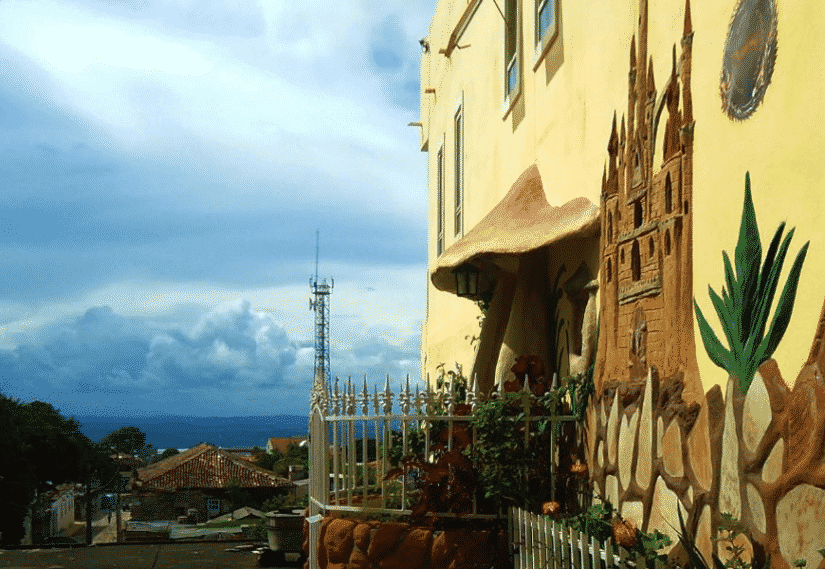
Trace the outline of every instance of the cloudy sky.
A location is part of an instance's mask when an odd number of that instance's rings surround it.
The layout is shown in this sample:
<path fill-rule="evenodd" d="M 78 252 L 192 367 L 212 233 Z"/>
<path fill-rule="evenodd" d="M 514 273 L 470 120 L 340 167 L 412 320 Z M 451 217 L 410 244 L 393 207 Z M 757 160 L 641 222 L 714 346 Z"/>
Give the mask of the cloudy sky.
<path fill-rule="evenodd" d="M 341 3 L 271 0 L 0 0 L 0 393 L 20 400 L 41 399 L 72 416 L 137 416 L 159 413 L 218 416 L 306 413 L 313 360 L 308 280 L 314 269 L 316 228 L 320 231 L 321 274 L 335 278 L 332 306 L 332 369 L 335 376 L 418 376 L 420 327 L 425 311 L 426 255 L 426 160 L 418 150 L 419 132 L 406 124 L 418 119 L 420 37 L 426 36 L 435 0 L 353 0 Z"/>

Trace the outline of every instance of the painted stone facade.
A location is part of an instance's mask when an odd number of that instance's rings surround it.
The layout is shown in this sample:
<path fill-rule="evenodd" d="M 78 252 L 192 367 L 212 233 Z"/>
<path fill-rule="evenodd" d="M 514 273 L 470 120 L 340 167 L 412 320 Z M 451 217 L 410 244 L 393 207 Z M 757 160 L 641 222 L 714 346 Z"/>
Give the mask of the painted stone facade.
<path fill-rule="evenodd" d="M 724 399 L 720 385 L 704 393 L 698 376 L 693 326 L 692 201 L 693 120 L 690 87 L 692 31 L 689 2 L 686 6 L 680 59 L 674 46 L 672 70 L 661 95 L 656 93 L 652 62 L 647 61 L 647 0 L 641 0 L 637 52 L 635 38 L 631 48 L 627 128 L 623 117 L 618 130 L 615 116 L 608 146 L 609 162 L 602 181 L 601 218 L 601 326 L 595 374 L 596 392 L 587 414 L 588 459 L 595 496 L 609 499 L 625 517 L 632 518 L 643 531 L 660 530 L 677 542 L 678 508 L 682 510 L 704 556 L 724 553 L 715 549 L 712 540 L 725 512 L 747 524 L 751 539 L 744 538 L 745 559 L 771 557 L 771 567 L 784 569 L 803 559 L 809 567 L 825 568 L 825 559 L 816 551 L 825 546 L 825 349 L 825 305 L 820 316 L 810 354 L 791 391 L 787 386 L 774 359 L 762 363 L 746 395 L 729 379 Z M 661 167 L 653 168 L 654 145 L 660 128 L 664 128 Z"/>
<path fill-rule="evenodd" d="M 599 356 L 594 377 L 598 390 L 606 382 L 616 380 L 641 382 L 654 366 L 663 378 L 682 374 L 687 398 L 694 400 L 702 395 L 695 354 L 692 308 L 692 205 L 693 120 L 690 82 L 692 37 L 690 9 L 686 4 L 684 31 L 678 63 L 674 45 L 671 73 L 661 94 L 657 95 L 653 73 L 653 61 L 647 57 L 647 0 L 642 0 L 638 34 L 638 52 L 635 36 L 631 45 L 627 126 L 623 117 L 618 131 L 615 116 L 608 145 L 609 161 L 602 182 L 601 207 L 601 332 L 599 338 Z M 661 166 L 655 166 L 657 132 L 664 128 Z"/>
<path fill-rule="evenodd" d="M 365 521 L 330 516 L 323 520 L 320 531 L 318 556 L 320 569 L 418 569 L 425 566 L 434 569 L 469 569 L 475 567 L 506 566 L 509 560 L 507 537 L 504 531 L 498 533 L 488 530 L 434 530 L 428 527 L 416 527 L 407 523 L 393 522 Z M 304 526 L 304 550 L 308 554 L 308 524 Z"/>
<path fill-rule="evenodd" d="M 701 403 L 686 404 L 681 397 L 681 387 L 676 381 L 661 381 L 651 372 L 641 389 L 622 383 L 609 384 L 588 410 L 588 438 L 594 495 L 608 498 L 626 517 L 632 517 L 643 531 L 659 530 L 677 540 L 673 527 L 679 528 L 676 506 L 680 505 L 699 548 L 708 559 L 712 549 L 711 538 L 724 513 L 729 513 L 749 526 L 753 542 L 747 549 L 770 555 L 774 568 L 791 567 L 794 561 L 805 558 L 808 567 L 824 567 L 825 562 L 817 550 L 825 546 L 825 420 L 825 381 L 820 363 L 811 358 L 801 372 L 792 390 L 788 389 L 773 359 L 761 365 L 746 396 L 740 393 L 737 383 L 729 379 L 725 399 L 718 385 L 710 389 Z M 820 340 L 818 350 L 825 348 Z"/>

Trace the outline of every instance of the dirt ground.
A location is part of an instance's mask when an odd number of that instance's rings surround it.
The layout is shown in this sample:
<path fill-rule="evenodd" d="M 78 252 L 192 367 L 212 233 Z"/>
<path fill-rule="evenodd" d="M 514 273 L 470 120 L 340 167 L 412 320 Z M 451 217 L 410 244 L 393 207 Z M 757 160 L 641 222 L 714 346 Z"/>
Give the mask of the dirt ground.
<path fill-rule="evenodd" d="M 238 542 L 211 542 L 205 543 L 133 544 L 100 545 L 46 549 L 0 550 L 0 568 L 37 569 L 219 569 L 241 569 L 258 567 L 258 556 L 250 551 L 239 550 Z"/>

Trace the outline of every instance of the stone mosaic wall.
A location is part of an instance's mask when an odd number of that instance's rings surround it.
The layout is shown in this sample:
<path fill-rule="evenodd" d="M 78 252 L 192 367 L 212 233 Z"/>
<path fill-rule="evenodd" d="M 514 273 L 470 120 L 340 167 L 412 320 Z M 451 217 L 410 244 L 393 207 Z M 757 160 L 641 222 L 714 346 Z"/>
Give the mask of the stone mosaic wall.
<path fill-rule="evenodd" d="M 430 528 L 412 526 L 406 523 L 356 520 L 329 516 L 322 521 L 319 540 L 319 568 L 325 569 L 420 569 L 424 567 L 434 569 L 466 569 L 482 566 L 506 566 L 508 562 L 507 556 L 508 544 L 505 533 L 494 535 L 491 531 L 459 530 L 434 531 Z M 307 547 L 308 532 L 305 531 L 305 551 Z"/>
<path fill-rule="evenodd" d="M 825 562 L 817 550 L 825 546 L 825 462 L 823 452 L 825 433 L 825 384 L 817 362 L 812 358 L 799 375 L 792 391 L 788 389 L 774 360 L 769 360 L 761 366 L 745 396 L 734 381 L 728 381 L 725 399 L 718 385 L 710 389 L 701 403 L 685 404 L 681 397 L 682 384 L 679 377 L 660 381 L 654 368 L 645 382 L 605 384 L 602 394 L 591 402 L 587 415 L 588 451 L 594 495 L 607 497 L 625 517 L 633 518 L 644 532 L 657 529 L 677 540 L 674 528 L 679 528 L 676 505 L 680 504 L 700 550 L 709 560 L 713 545 L 711 539 L 725 511 L 748 525 L 752 539 L 745 544 L 747 558 L 754 552 L 770 554 L 773 568 L 790 568 L 796 560 L 805 559 L 809 568 L 825 569 Z"/>

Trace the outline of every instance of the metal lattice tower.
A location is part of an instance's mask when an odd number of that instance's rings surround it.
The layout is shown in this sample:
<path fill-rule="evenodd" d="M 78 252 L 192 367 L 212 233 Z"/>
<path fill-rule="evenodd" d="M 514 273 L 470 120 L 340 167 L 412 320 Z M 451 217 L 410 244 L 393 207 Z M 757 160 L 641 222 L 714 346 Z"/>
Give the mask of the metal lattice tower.
<path fill-rule="evenodd" d="M 314 326 L 315 338 L 315 356 L 313 380 L 317 380 L 320 374 L 326 385 L 330 385 L 331 381 L 330 362 L 330 334 L 329 330 L 330 318 L 330 297 L 334 284 L 334 279 L 330 278 L 329 284 L 325 278 L 319 281 L 318 272 L 319 240 L 319 234 L 316 230 L 316 254 L 315 275 L 310 278 L 310 289 L 314 298 L 309 300 L 309 308 L 315 312 Z"/>

